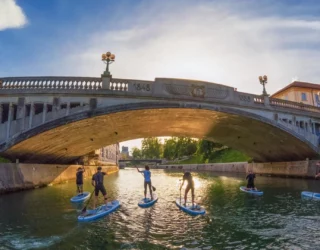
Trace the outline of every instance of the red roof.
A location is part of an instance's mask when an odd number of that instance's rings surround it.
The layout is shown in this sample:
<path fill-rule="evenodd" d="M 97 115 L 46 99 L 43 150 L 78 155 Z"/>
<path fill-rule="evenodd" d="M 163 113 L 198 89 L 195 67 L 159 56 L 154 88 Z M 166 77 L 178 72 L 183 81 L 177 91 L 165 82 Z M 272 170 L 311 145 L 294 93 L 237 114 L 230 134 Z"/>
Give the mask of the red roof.
<path fill-rule="evenodd" d="M 290 88 L 297 87 L 303 88 L 316 89 L 320 90 L 320 84 L 311 83 L 305 82 L 295 81 L 281 89 L 275 93 L 270 96 L 273 97 L 278 94 Z"/>

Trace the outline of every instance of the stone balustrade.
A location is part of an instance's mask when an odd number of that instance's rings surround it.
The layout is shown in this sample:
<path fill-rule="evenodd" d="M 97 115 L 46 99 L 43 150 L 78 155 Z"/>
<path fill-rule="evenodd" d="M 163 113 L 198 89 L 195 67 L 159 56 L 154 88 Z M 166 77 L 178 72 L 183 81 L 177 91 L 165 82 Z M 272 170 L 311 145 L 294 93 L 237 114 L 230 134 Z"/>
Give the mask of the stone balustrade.
<path fill-rule="evenodd" d="M 320 113 L 320 108 L 311 105 L 262 96 L 234 91 L 233 88 L 219 84 L 195 81 L 176 79 L 157 79 L 154 81 L 147 81 L 127 79 L 111 78 L 106 89 L 116 92 L 125 92 L 128 94 L 132 93 L 136 96 L 140 95 L 154 97 L 162 97 L 164 96 L 176 98 L 176 97 L 198 101 L 213 102 L 211 101 L 226 102 L 249 106 L 268 106 L 293 109 Z M 43 89 L 64 91 L 62 93 L 71 93 L 75 90 L 101 90 L 103 78 L 87 77 L 9 77 L 7 78 L 0 78 L 0 95 L 3 90 L 17 90 L 22 91 L 39 90 Z M 160 89 L 158 86 L 154 92 L 153 88 L 158 85 L 162 85 Z"/>
<path fill-rule="evenodd" d="M 101 78 L 79 77 L 9 77 L 7 78 L 2 78 L 0 82 L 0 89 L 19 89 L 23 90 L 23 89 L 27 90 L 34 89 L 61 89 L 65 90 L 84 89 L 91 89 L 96 90 L 101 89 L 101 82 L 102 82 Z"/>

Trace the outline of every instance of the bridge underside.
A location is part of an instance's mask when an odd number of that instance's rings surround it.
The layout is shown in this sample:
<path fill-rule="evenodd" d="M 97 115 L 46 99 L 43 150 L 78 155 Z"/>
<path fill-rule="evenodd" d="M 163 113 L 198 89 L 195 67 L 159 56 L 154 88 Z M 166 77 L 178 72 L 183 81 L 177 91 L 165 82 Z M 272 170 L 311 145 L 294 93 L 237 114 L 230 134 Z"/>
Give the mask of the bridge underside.
<path fill-rule="evenodd" d="M 284 131 L 276 127 L 258 120 L 239 115 L 201 109 L 179 108 L 157 108 L 153 109 L 143 109 L 113 113 L 92 117 L 83 118 L 57 127 L 32 136 L 28 135 L 18 143 L 13 145 L 1 154 L 6 157 L 13 159 L 18 159 L 22 162 L 49 163 L 70 163 L 96 149 L 118 142 L 139 138 L 158 136 L 183 136 L 213 140 L 243 152 L 257 161 L 286 161 L 299 160 L 314 156 L 316 152 L 304 142 Z"/>

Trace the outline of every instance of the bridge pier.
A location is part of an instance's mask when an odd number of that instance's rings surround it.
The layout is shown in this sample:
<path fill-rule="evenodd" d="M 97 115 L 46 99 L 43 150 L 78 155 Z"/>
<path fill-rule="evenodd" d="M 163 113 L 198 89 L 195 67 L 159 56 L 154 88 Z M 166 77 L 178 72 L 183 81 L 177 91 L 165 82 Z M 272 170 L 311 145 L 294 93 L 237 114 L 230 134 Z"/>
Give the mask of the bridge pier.
<path fill-rule="evenodd" d="M 13 111 L 12 113 L 13 107 L 13 103 L 9 103 L 9 108 L 8 119 L 8 123 L 6 135 L 6 140 L 8 141 L 10 137 L 10 131 L 12 118 L 13 114 L 12 115 Z"/>
<path fill-rule="evenodd" d="M 35 109 L 34 108 L 34 103 L 32 103 L 31 102 L 30 107 L 29 121 L 28 128 L 31 129 L 32 127 L 32 121 L 34 114 Z"/>
<path fill-rule="evenodd" d="M 42 121 L 43 125 L 44 124 L 46 120 L 46 116 L 48 111 L 48 104 L 46 103 L 44 103 L 43 106 Z"/>

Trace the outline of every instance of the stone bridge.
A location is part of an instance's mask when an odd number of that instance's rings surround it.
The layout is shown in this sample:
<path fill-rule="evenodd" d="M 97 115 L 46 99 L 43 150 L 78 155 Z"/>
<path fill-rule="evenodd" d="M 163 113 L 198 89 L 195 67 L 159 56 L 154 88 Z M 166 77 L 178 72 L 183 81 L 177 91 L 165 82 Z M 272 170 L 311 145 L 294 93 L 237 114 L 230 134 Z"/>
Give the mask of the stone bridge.
<path fill-rule="evenodd" d="M 157 78 L 153 81 L 119 79 L 103 76 L 99 78 L 79 77 L 10 77 L 0 79 L 0 155 L 14 160 L 18 159 L 22 162 L 51 163 L 72 163 L 81 156 L 101 147 L 122 141 L 153 136 L 185 136 L 216 141 L 245 153 L 256 161 L 283 161 L 300 160 L 314 157 L 318 154 L 319 146 L 317 135 L 320 125 L 320 109 L 313 106 L 251 94 L 238 92 L 232 87 L 209 82 L 175 79 Z"/>

